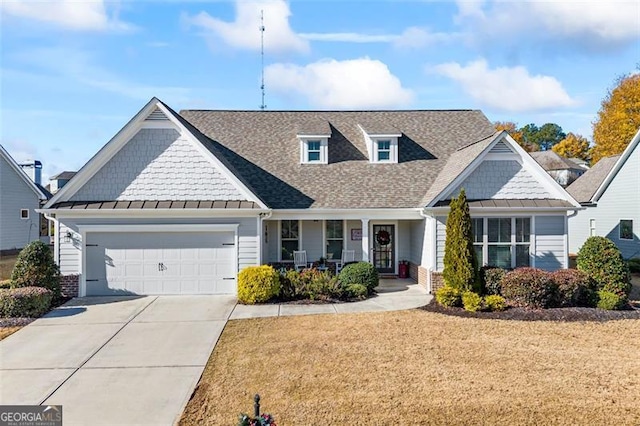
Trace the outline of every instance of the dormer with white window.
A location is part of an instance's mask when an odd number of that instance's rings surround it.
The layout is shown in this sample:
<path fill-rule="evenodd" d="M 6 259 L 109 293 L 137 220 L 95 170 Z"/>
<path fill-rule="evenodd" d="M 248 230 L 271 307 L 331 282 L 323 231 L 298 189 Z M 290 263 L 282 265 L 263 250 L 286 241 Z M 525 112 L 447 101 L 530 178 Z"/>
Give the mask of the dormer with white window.
<path fill-rule="evenodd" d="M 394 131 L 368 132 L 364 127 L 359 125 L 359 126 L 363 133 L 365 140 L 370 163 L 398 163 L 398 139 L 402 135 Z"/>
<path fill-rule="evenodd" d="M 328 140 L 331 135 L 296 135 L 300 141 L 300 164 L 328 164 Z"/>

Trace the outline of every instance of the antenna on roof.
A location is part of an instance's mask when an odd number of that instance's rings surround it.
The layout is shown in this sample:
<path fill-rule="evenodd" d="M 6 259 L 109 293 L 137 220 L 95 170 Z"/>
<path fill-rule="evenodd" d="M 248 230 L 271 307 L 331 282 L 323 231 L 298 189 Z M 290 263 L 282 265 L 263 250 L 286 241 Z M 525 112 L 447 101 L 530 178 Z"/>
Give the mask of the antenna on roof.
<path fill-rule="evenodd" d="M 264 12 L 265 11 L 261 10 L 261 24 L 259 28 L 261 35 L 261 87 L 260 85 L 261 91 L 261 97 L 262 101 L 260 107 L 260 109 L 264 111 L 267 107 L 265 103 L 265 95 L 264 72 L 264 34 L 265 30 L 264 21 Z"/>

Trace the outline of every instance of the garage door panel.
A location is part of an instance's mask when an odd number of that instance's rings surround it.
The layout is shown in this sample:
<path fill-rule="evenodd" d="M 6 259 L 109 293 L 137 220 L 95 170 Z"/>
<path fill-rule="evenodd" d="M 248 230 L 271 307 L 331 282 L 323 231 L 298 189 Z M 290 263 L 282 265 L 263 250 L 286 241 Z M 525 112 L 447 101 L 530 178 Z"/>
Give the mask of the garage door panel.
<path fill-rule="evenodd" d="M 142 232 L 138 233 L 109 232 L 105 233 L 88 233 L 87 238 L 87 295 L 110 294 L 236 294 L 236 281 L 222 278 L 235 278 L 236 270 L 236 246 L 223 244 L 235 241 L 233 233 L 224 232 L 174 233 Z M 89 243 L 96 246 L 89 248 Z"/>

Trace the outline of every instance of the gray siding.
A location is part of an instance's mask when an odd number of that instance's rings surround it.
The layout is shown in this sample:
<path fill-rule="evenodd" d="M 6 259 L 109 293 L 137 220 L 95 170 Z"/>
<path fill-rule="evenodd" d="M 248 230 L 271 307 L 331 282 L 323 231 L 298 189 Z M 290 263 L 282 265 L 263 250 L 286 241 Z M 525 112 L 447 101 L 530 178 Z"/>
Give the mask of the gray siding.
<path fill-rule="evenodd" d="M 39 239 L 39 225 L 40 215 L 34 211 L 39 207 L 39 198 L 32 188 L 22 179 L 4 158 L 0 156 L 0 250 L 23 248 L 28 243 Z M 21 209 L 29 209 L 29 219 L 22 219 L 20 215 Z"/>
<path fill-rule="evenodd" d="M 74 201 L 117 200 L 241 200 L 245 199 L 228 179 L 189 141 L 176 130 L 166 129 L 142 129 L 70 199 Z"/>
<path fill-rule="evenodd" d="M 595 235 L 607 237 L 612 240 L 620 249 L 624 258 L 640 257 L 640 145 L 637 145 L 599 200 L 596 207 L 589 207 L 585 210 L 578 212 L 575 217 L 569 217 L 569 251 L 576 254 L 589 235 L 589 219 L 595 219 L 596 223 L 595 230 Z M 619 223 L 621 219 L 628 219 L 633 220 L 633 240 L 619 239 Z"/>
<path fill-rule="evenodd" d="M 194 218 L 188 219 L 184 218 L 168 219 L 115 219 L 111 218 L 93 219 L 78 219 L 60 218 L 60 245 L 59 262 L 62 274 L 81 273 L 80 257 L 81 237 L 78 233 L 78 225 L 101 224 L 199 224 L 239 224 L 238 231 L 238 269 L 241 270 L 246 267 L 258 264 L 258 249 L 257 218 Z M 75 234 L 71 243 L 65 243 L 64 238 L 67 228 Z"/>
<path fill-rule="evenodd" d="M 436 270 L 441 272 L 444 268 L 444 254 L 445 250 L 446 230 L 446 217 L 438 216 L 436 219 Z"/>
<path fill-rule="evenodd" d="M 362 222 L 359 220 L 348 220 L 346 230 L 346 244 L 347 250 L 354 250 L 354 256 L 356 260 L 362 260 L 362 240 L 351 240 L 351 229 L 358 229 L 362 230 Z"/>
<path fill-rule="evenodd" d="M 266 247 L 267 251 L 264 255 L 264 259 L 268 262 L 278 262 L 279 258 L 278 251 L 279 251 L 278 244 L 278 221 L 265 221 L 267 228 L 267 240 Z"/>
<path fill-rule="evenodd" d="M 410 235 L 409 239 L 410 247 L 410 254 L 408 258 L 413 264 L 421 265 L 422 262 L 423 246 L 426 221 L 424 220 L 409 221 L 410 231 Z"/>
<path fill-rule="evenodd" d="M 564 216 L 536 216 L 535 221 L 535 243 L 536 247 L 535 260 L 535 267 L 552 271 L 566 267 L 565 262 L 565 241 L 564 243 L 565 233 Z"/>
<path fill-rule="evenodd" d="M 307 262 L 313 262 L 319 260 L 323 255 L 323 229 L 324 221 L 320 220 L 314 221 L 304 220 L 306 221 L 301 221 L 302 225 L 302 230 L 301 234 L 302 240 L 302 250 L 306 250 L 307 254 Z"/>
<path fill-rule="evenodd" d="M 512 160 L 505 161 L 485 160 L 478 166 L 464 182 L 453 191 L 451 195 L 455 196 L 459 193 L 461 188 L 464 188 L 468 199 L 523 199 L 550 198 L 550 194 L 545 190 L 537 179 L 533 176 L 516 161 Z"/>
<path fill-rule="evenodd" d="M 398 240 L 397 250 L 398 250 L 396 262 L 403 260 L 409 260 L 411 257 L 411 222 L 407 221 L 398 221 L 397 232 L 397 242 Z"/>

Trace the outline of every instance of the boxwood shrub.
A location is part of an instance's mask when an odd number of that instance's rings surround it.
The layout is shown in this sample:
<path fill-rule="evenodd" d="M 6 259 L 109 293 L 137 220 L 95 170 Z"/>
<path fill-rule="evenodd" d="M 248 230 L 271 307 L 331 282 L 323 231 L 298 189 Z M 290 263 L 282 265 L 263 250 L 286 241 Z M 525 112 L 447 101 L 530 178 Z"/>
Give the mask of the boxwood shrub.
<path fill-rule="evenodd" d="M 555 299 L 556 289 L 557 288 L 550 273 L 536 268 L 525 267 L 516 269 L 505 274 L 501 282 L 501 292 L 508 303 L 513 306 L 538 309 L 552 307 Z"/>
<path fill-rule="evenodd" d="M 506 308 L 506 301 L 502 296 L 498 295 L 489 295 L 484 298 L 484 306 L 487 311 L 504 311 Z"/>
<path fill-rule="evenodd" d="M 48 289 L 53 293 L 54 301 L 58 301 L 61 297 L 60 274 L 59 269 L 55 262 L 49 246 L 40 241 L 33 241 L 26 246 L 19 254 L 15 265 L 11 275 L 12 288 L 36 286 Z"/>
<path fill-rule="evenodd" d="M 25 317 L 36 318 L 41 316 L 50 309 L 53 297 L 53 293 L 49 290 L 41 287 L 22 287 L 10 289 L 0 289 L 0 317 Z"/>
<path fill-rule="evenodd" d="M 460 306 L 462 302 L 460 290 L 449 285 L 445 285 L 436 290 L 435 297 L 436 301 L 441 305 L 447 307 L 453 307 Z"/>
<path fill-rule="evenodd" d="M 596 281 L 599 290 L 602 290 L 615 293 L 624 298 L 627 298 L 631 290 L 629 271 L 626 263 L 623 259 L 620 251 L 614 243 L 607 238 L 598 236 L 592 236 L 587 239 L 579 251 L 577 257 L 577 268 L 587 274 Z"/>
<path fill-rule="evenodd" d="M 611 292 L 602 290 L 598 292 L 598 297 L 597 308 L 607 310 L 616 310 L 623 309 L 626 305 L 626 298 L 622 297 L 618 294 Z"/>
<path fill-rule="evenodd" d="M 482 308 L 482 297 L 478 294 L 474 292 L 470 291 L 466 291 L 462 293 L 462 303 L 465 310 L 471 312 L 476 312 Z"/>
<path fill-rule="evenodd" d="M 351 284 L 361 284 L 365 286 L 369 294 L 373 292 L 374 288 L 378 286 L 379 282 L 379 275 L 377 269 L 371 264 L 367 262 L 359 262 L 347 265 L 339 272 L 339 280 L 343 286 L 347 286 Z"/>
<path fill-rule="evenodd" d="M 263 303 L 278 295 L 280 291 L 279 273 L 270 266 L 262 265 L 260 266 L 250 266 L 243 269 L 238 275 L 238 299 L 240 303 L 247 304 Z"/>
<path fill-rule="evenodd" d="M 585 273 L 579 270 L 573 269 L 561 269 L 552 273 L 552 278 L 557 288 L 557 297 L 554 305 L 561 307 L 571 307 L 575 306 L 584 307 L 594 306 L 597 299 L 596 294 L 597 289 L 595 281 Z"/>

